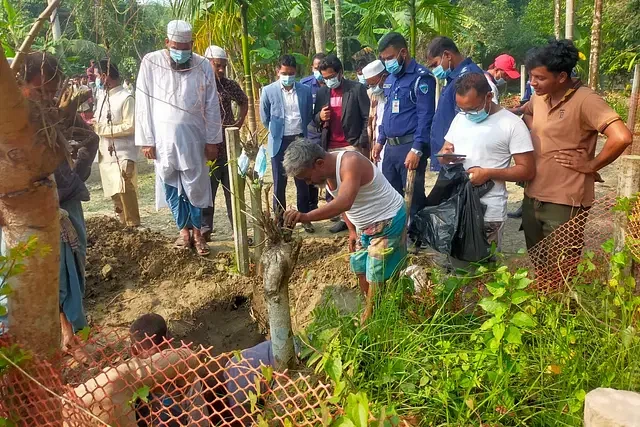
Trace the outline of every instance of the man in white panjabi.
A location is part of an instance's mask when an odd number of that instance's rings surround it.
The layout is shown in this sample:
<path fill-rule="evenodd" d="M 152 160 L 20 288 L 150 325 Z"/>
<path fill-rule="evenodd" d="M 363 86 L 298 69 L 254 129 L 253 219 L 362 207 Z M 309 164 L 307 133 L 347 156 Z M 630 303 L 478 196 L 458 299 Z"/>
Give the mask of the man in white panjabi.
<path fill-rule="evenodd" d="M 209 254 L 209 248 L 201 233 L 202 209 L 213 206 L 207 160 L 217 159 L 219 146 L 222 141 L 222 127 L 218 96 L 213 70 L 208 60 L 192 52 L 193 41 L 191 25 L 184 21 L 171 21 L 167 28 L 166 48 L 146 55 L 142 61 L 136 85 L 136 145 L 141 146 L 146 158 L 155 160 L 156 180 L 156 208 L 169 205 L 181 234 L 175 246 L 182 248 L 190 248 L 194 246 L 198 254 L 204 256 Z"/>
<path fill-rule="evenodd" d="M 139 148 L 135 146 L 135 102 L 133 96 L 120 83 L 120 76 L 117 66 L 109 60 L 104 59 L 99 62 L 100 78 L 105 85 L 105 90 L 97 100 L 94 129 L 100 137 L 98 160 L 104 196 L 113 200 L 115 211 L 123 224 L 130 227 L 136 227 L 140 225 L 140 219 L 137 195 L 137 168 L 136 163 L 138 156 Z"/>

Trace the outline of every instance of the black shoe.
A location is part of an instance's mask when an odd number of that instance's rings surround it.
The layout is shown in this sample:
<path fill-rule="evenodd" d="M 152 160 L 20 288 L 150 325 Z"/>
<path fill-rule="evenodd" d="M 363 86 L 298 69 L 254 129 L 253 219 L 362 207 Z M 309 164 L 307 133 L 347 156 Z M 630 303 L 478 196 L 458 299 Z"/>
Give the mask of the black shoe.
<path fill-rule="evenodd" d="M 344 221 L 341 220 L 338 222 L 332 227 L 328 230 L 332 233 L 338 233 L 349 230 L 348 229 L 348 227 Z"/>
<path fill-rule="evenodd" d="M 339 216 L 337 216 L 330 219 L 331 222 L 336 222 L 341 221 L 341 217 Z"/>
<path fill-rule="evenodd" d="M 311 223 L 302 223 L 302 226 L 304 230 L 308 233 L 314 233 L 315 231 L 315 229 Z"/>
<path fill-rule="evenodd" d="M 523 210 L 522 205 L 514 212 L 512 212 L 508 213 L 508 217 L 511 218 L 517 219 L 522 217 L 522 212 Z"/>

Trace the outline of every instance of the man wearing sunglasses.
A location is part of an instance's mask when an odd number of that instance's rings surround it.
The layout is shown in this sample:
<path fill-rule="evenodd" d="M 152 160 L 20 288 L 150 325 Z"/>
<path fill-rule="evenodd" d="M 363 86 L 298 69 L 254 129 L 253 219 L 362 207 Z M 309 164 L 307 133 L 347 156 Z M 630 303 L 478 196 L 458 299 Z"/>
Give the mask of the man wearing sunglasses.
<path fill-rule="evenodd" d="M 484 218 L 485 230 L 489 243 L 494 243 L 500 251 L 505 221 L 507 217 L 507 205 L 508 195 L 505 182 L 531 181 L 535 176 L 535 166 L 531 136 L 524 122 L 514 114 L 492 102 L 493 96 L 490 85 L 482 73 L 467 73 L 455 81 L 457 112 L 445 137 L 445 144 L 439 153 L 447 156 L 439 158 L 441 164 L 462 162 L 473 185 L 481 185 L 492 179 L 496 185 L 480 200 L 486 207 Z M 515 164 L 511 165 L 512 158 Z"/>

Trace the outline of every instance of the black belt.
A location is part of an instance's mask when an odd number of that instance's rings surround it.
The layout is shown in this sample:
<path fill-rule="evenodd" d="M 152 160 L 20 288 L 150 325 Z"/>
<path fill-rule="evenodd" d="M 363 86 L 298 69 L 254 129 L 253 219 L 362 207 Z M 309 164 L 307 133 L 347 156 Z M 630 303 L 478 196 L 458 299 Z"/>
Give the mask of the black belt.
<path fill-rule="evenodd" d="M 287 135 L 283 136 L 283 139 L 295 139 L 299 138 L 304 137 L 304 134 L 300 133 L 301 134 L 293 135 Z"/>
<path fill-rule="evenodd" d="M 406 135 L 398 137 L 387 137 L 387 144 L 394 146 L 403 145 L 414 142 L 414 134 L 409 134 L 411 135 Z"/>

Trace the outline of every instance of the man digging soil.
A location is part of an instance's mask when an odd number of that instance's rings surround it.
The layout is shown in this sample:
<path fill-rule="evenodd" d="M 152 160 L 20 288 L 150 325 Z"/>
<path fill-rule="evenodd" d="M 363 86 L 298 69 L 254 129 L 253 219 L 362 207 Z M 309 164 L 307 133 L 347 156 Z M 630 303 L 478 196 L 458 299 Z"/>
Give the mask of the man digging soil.
<path fill-rule="evenodd" d="M 297 140 L 290 145 L 284 156 L 284 167 L 288 176 L 293 176 L 314 185 L 324 185 L 334 199 L 325 205 L 308 213 L 302 213 L 295 210 L 288 210 L 284 215 L 285 226 L 294 227 L 298 222 L 302 223 L 326 220 L 345 213 L 346 221 L 349 231 L 350 266 L 352 271 L 358 276 L 360 287 L 366 298 L 366 307 L 362 317 L 363 324 L 371 314 L 376 286 L 380 285 L 390 278 L 406 256 L 406 211 L 403 198 L 390 184 L 374 164 L 358 152 L 340 152 L 328 153 L 318 145 L 305 140 Z"/>

